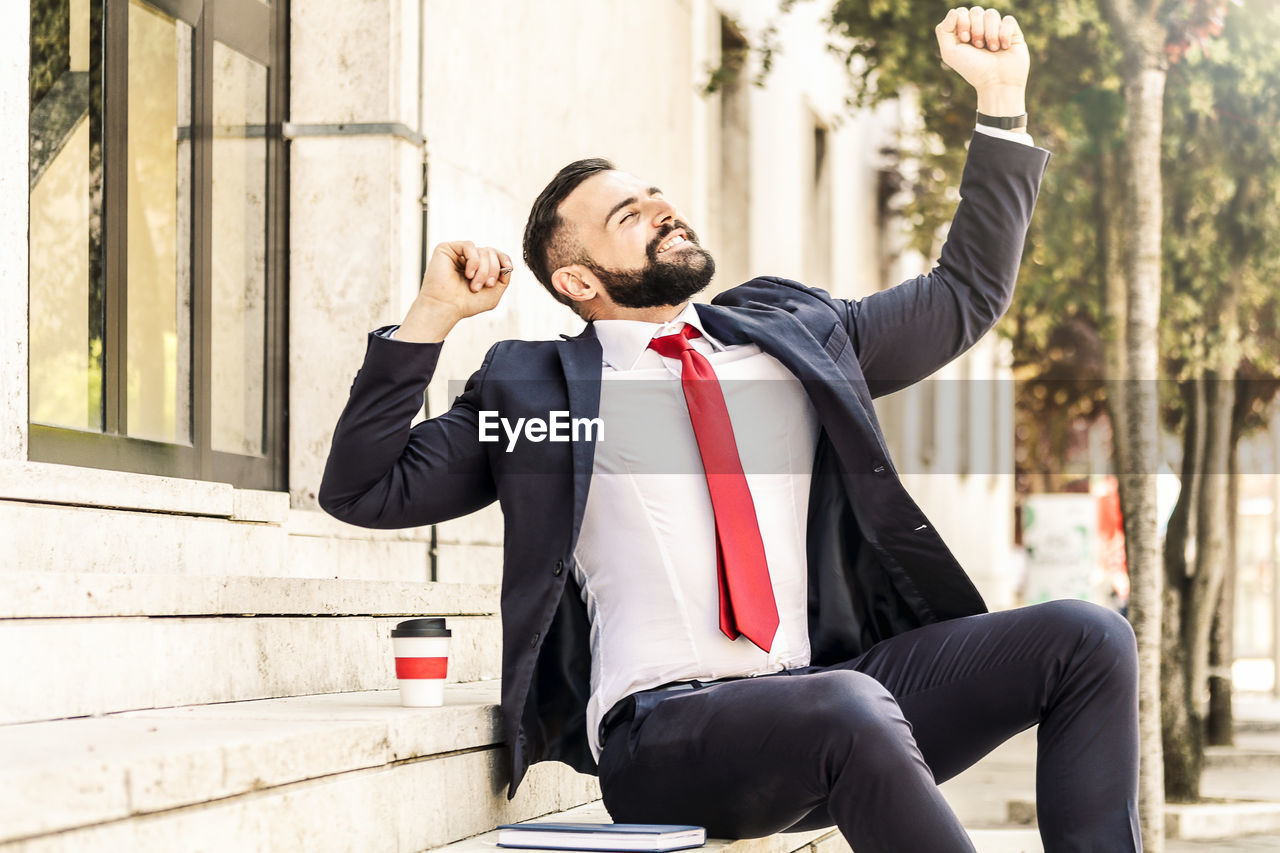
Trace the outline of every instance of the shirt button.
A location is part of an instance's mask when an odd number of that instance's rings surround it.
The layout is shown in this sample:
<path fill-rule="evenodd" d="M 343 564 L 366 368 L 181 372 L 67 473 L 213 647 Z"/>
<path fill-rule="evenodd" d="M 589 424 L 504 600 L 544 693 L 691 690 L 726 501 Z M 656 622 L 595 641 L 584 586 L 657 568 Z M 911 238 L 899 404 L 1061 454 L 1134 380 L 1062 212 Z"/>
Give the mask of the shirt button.
<path fill-rule="evenodd" d="M 553 575 L 559 577 L 562 573 L 564 568 L 564 564 L 563 560 L 557 560 L 553 569 Z"/>
<path fill-rule="evenodd" d="M 532 647 L 536 647 L 538 643 L 540 638 L 540 633 L 536 632 L 532 635 L 530 646 Z"/>

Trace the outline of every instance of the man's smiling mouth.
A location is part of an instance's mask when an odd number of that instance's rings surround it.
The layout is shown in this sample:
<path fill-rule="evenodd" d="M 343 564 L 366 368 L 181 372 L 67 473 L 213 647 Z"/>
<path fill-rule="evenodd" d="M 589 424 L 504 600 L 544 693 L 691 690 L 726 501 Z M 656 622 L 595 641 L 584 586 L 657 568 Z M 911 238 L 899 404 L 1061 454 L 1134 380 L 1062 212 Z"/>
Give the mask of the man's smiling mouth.
<path fill-rule="evenodd" d="M 689 242 L 683 232 L 676 232 L 663 241 L 656 250 L 656 254 L 660 254 L 676 246 Z"/>

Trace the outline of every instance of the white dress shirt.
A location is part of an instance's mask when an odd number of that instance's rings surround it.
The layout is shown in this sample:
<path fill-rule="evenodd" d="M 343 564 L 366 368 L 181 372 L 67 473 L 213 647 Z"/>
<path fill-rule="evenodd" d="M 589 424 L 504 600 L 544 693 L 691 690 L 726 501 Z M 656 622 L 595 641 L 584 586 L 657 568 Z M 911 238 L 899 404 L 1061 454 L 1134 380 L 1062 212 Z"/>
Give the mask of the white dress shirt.
<path fill-rule="evenodd" d="M 806 526 L 810 476 L 819 428 L 815 412 L 800 382 L 780 363 L 753 344 L 726 347 L 707 334 L 692 304 L 668 324 L 621 320 L 596 321 L 595 330 L 603 350 L 600 416 L 605 437 L 596 444 L 592 478 L 572 567 L 590 617 L 591 695 L 587 709 L 588 740 L 599 760 L 598 724 L 611 706 L 630 693 L 675 681 L 755 675 L 808 664 Z M 780 620 L 778 631 L 767 654 L 744 636 L 732 641 L 720 631 L 714 518 L 702 464 L 679 380 L 681 363 L 646 348 L 651 337 L 678 332 L 687 322 L 703 332 L 691 345 L 708 358 L 720 380 L 756 513 Z"/>

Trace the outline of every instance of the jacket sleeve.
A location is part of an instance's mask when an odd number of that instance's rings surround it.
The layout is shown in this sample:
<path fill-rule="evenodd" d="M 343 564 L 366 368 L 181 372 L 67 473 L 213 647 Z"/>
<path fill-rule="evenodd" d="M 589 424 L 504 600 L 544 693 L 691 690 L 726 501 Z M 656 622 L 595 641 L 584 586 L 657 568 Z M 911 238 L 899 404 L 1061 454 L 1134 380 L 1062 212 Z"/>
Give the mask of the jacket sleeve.
<path fill-rule="evenodd" d="M 466 515 L 495 501 L 496 489 L 478 431 L 478 403 L 485 376 L 496 348 L 491 348 L 484 361 L 447 412 L 409 427 L 422 404 L 423 394 L 437 364 L 443 343 L 421 344 L 390 340 L 371 332 L 363 366 L 357 374 L 346 406 L 337 423 L 319 493 L 320 507 L 344 522 L 371 528 L 414 527 Z"/>
<path fill-rule="evenodd" d="M 1040 182 L 1051 154 L 1044 149 L 978 132 L 973 133 L 959 189 L 960 200 L 936 266 L 930 272 L 856 301 L 835 300 L 873 397 L 888 394 L 923 379 L 968 349 L 997 322 L 1009 307 Z"/>

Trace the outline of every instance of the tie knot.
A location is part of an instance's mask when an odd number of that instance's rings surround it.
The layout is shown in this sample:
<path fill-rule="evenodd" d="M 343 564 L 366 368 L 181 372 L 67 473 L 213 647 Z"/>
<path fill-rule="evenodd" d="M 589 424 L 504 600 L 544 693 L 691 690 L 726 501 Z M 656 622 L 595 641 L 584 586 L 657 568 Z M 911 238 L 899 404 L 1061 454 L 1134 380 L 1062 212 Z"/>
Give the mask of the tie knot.
<path fill-rule="evenodd" d="M 647 345 L 664 357 L 673 358 L 680 358 L 683 353 L 694 349 L 688 340 L 701 336 L 697 328 L 687 323 L 679 332 L 659 337 L 652 338 Z"/>

